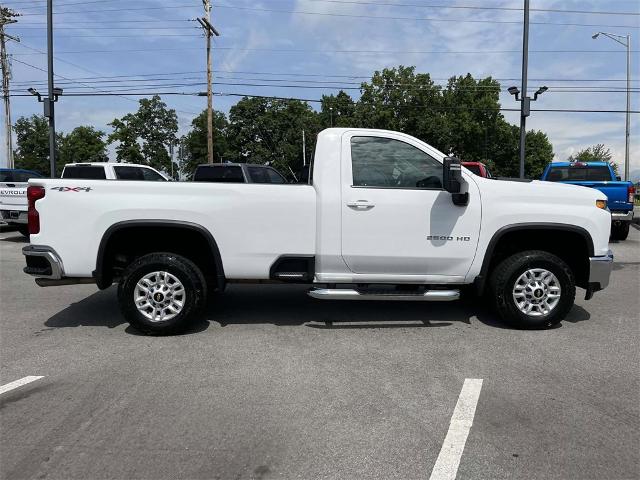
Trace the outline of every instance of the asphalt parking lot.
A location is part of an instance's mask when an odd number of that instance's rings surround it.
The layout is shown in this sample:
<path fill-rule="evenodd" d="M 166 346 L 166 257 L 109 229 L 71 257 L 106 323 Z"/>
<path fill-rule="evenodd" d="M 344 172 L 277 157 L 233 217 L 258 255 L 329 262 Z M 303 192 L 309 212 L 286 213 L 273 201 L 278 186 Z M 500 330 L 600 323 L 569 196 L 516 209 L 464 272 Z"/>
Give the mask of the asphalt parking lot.
<path fill-rule="evenodd" d="M 568 319 L 555 329 L 544 331 L 518 331 L 505 328 L 484 307 L 462 302 L 448 304 L 325 302 L 306 297 L 304 288 L 283 286 L 234 286 L 210 303 L 206 319 L 183 336 L 160 338 L 142 337 L 124 323 L 117 308 L 114 288 L 101 292 L 92 286 L 40 288 L 22 272 L 24 241 L 17 232 L 0 232 L 0 386 L 32 375 L 43 378 L 0 394 L 0 474 L 3 479 L 37 478 L 58 479 L 268 479 L 272 478 L 327 479 L 429 479 L 453 424 L 452 417 L 466 379 L 483 379 L 457 473 L 458 479 L 632 479 L 640 477 L 640 233 L 636 226 L 627 241 L 611 245 L 617 259 L 610 287 L 586 303 L 580 296 Z"/>

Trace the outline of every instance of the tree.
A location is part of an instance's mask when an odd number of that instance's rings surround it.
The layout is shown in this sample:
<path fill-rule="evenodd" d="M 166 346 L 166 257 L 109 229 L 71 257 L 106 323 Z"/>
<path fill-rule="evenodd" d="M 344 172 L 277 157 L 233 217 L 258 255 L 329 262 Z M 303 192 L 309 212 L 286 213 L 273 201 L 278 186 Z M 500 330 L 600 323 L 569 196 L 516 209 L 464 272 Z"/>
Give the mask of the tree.
<path fill-rule="evenodd" d="M 307 159 L 313 150 L 316 136 L 321 128 L 317 113 L 306 103 L 298 100 L 287 100 L 245 97 L 230 109 L 228 134 L 230 153 L 229 160 L 240 162 L 270 164 L 283 173 L 290 176 L 291 171 L 298 172 L 302 166 L 302 131 L 305 130 L 307 138 Z"/>
<path fill-rule="evenodd" d="M 611 162 L 613 156 L 609 148 L 606 148 L 604 144 L 597 144 L 581 150 L 575 155 L 571 155 L 568 159 L 570 161 L 580 161 L 585 162 L 594 161 Z"/>
<path fill-rule="evenodd" d="M 30 117 L 21 117 L 15 122 L 14 129 L 17 140 L 17 147 L 14 153 L 16 168 L 22 168 L 35 171 L 46 175 L 50 173 L 49 151 L 49 126 L 46 118 L 38 115 L 34 115 Z"/>
<path fill-rule="evenodd" d="M 320 123 L 323 128 L 328 128 L 332 126 L 337 127 L 355 127 L 355 121 L 354 117 L 356 104 L 352 98 L 342 90 L 336 95 L 323 95 L 321 100 Z"/>
<path fill-rule="evenodd" d="M 61 164 L 81 162 L 104 162 L 108 161 L 106 149 L 106 144 L 103 139 L 105 133 L 90 126 L 81 126 L 75 128 L 70 134 L 62 136 L 59 148 L 59 161 Z"/>
<path fill-rule="evenodd" d="M 603 144 L 597 144 L 581 150 L 574 155 L 569 156 L 568 161 L 574 162 L 578 161 L 583 162 L 607 162 L 613 169 L 616 176 L 618 176 L 618 165 L 612 160 L 613 156 L 612 151 Z"/>
<path fill-rule="evenodd" d="M 183 174 L 189 177 L 192 175 L 198 165 L 208 162 L 207 127 L 207 111 L 205 110 L 192 121 L 192 128 L 181 140 L 183 155 L 181 159 L 180 168 Z M 229 150 L 227 137 L 228 133 L 228 121 L 224 113 L 215 110 L 213 119 L 214 127 L 213 131 L 214 149 L 214 162 L 222 162 L 232 156 Z"/>
<path fill-rule="evenodd" d="M 151 99 L 140 99 L 138 112 L 130 113 L 120 119 L 116 119 L 108 125 L 113 127 L 114 131 L 108 138 L 109 143 L 118 142 L 116 149 L 117 160 L 122 161 L 146 164 L 166 172 L 171 170 L 171 160 L 168 152 L 169 146 L 177 143 L 178 120 L 175 110 L 168 108 L 158 95 L 154 95 Z"/>

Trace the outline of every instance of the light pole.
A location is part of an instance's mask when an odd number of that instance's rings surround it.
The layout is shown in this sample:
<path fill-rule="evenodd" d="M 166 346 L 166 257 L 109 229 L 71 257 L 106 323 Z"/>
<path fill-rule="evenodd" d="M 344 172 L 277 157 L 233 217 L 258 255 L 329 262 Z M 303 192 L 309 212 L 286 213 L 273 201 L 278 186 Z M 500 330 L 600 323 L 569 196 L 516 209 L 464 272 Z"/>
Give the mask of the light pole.
<path fill-rule="evenodd" d="M 526 129 L 526 119 L 530 114 L 530 101 L 537 101 L 538 97 L 547 91 L 548 87 L 544 86 L 540 87 L 534 94 L 533 99 L 527 96 L 527 91 L 522 91 L 522 98 L 520 98 L 521 91 L 516 86 L 508 87 L 508 92 L 515 97 L 515 100 L 521 102 L 521 118 L 520 141 L 520 178 L 525 178 L 525 151 Z"/>
<path fill-rule="evenodd" d="M 44 116 L 49 119 L 49 123 L 50 127 L 49 131 L 50 161 L 51 178 L 55 178 L 56 170 L 56 165 L 55 152 L 56 148 L 55 141 L 55 124 L 53 119 L 54 111 L 54 105 L 58 100 L 59 96 L 63 95 L 63 89 L 58 87 L 49 88 L 52 96 L 44 97 L 35 88 L 29 88 L 28 92 L 37 97 L 38 101 L 39 102 L 44 104 Z"/>
<path fill-rule="evenodd" d="M 630 138 L 630 130 L 631 90 L 630 86 L 631 80 L 631 70 L 630 65 L 631 61 L 630 50 L 631 52 L 630 35 L 625 36 L 604 32 L 598 32 L 592 35 L 592 39 L 596 39 L 601 35 L 603 35 L 626 47 L 627 51 L 627 66 L 626 89 L 626 117 L 625 140 L 625 154 L 624 177 L 625 182 L 629 180 L 629 160 Z"/>

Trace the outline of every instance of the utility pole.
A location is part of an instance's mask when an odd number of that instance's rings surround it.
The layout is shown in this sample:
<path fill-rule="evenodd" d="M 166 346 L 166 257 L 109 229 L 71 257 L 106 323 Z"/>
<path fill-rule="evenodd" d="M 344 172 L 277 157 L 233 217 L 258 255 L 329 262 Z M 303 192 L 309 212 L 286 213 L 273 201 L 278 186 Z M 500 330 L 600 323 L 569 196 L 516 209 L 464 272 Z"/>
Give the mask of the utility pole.
<path fill-rule="evenodd" d="M 306 143 L 305 132 L 306 131 L 302 130 L 302 137 L 303 161 L 303 166 L 306 166 Z"/>
<path fill-rule="evenodd" d="M 205 17 L 196 19 L 200 24 L 205 32 L 207 43 L 207 120 L 208 126 L 207 133 L 208 155 L 208 164 L 214 164 L 213 147 L 213 100 L 212 83 L 213 79 L 212 64 L 212 55 L 211 40 L 212 36 L 219 36 L 219 34 L 210 22 L 211 16 L 211 4 L 210 0 L 202 0 L 205 12 Z"/>
<path fill-rule="evenodd" d="M 6 136 L 7 164 L 8 168 L 14 168 L 13 148 L 12 139 L 12 126 L 10 100 L 10 91 L 11 69 L 6 48 L 6 39 L 12 40 L 16 42 L 20 42 L 19 38 L 7 34 L 4 30 L 5 25 L 16 23 L 15 17 L 18 16 L 14 12 L 4 7 L 0 7 L 0 64 L 2 71 L 2 85 L 5 113 L 6 129 L 5 127 Z"/>
<path fill-rule="evenodd" d="M 55 178 L 56 174 L 56 144 L 55 121 L 55 112 L 54 107 L 57 97 L 54 86 L 53 41 L 53 0 L 47 0 L 47 45 L 48 67 L 48 97 L 45 104 L 45 116 L 48 116 L 49 122 L 49 132 L 50 162 L 51 178 Z"/>
<path fill-rule="evenodd" d="M 530 115 L 530 101 L 527 93 L 528 71 L 528 51 L 529 29 L 529 0 L 524 0 L 523 44 L 522 73 L 522 95 L 521 110 L 520 133 L 520 160 L 519 177 L 525 179 L 525 166 L 526 132 L 526 117 Z"/>

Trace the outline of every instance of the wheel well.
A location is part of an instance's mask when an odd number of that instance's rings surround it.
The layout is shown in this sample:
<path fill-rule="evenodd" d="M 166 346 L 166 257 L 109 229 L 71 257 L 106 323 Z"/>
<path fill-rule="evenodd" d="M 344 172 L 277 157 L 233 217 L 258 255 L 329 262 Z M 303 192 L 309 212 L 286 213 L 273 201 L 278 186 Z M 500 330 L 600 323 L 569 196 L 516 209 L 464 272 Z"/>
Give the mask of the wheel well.
<path fill-rule="evenodd" d="M 220 254 L 216 243 L 210 233 L 201 227 L 190 224 L 160 224 L 145 222 L 136 223 L 116 224 L 105 233 L 100 246 L 94 276 L 99 287 L 106 288 L 119 278 L 124 270 L 136 259 L 147 254 L 157 252 L 167 252 L 180 255 L 194 262 L 202 271 L 209 284 L 213 287 L 224 288 L 224 274 Z"/>
<path fill-rule="evenodd" d="M 485 281 L 496 266 L 504 259 L 516 253 L 529 250 L 541 250 L 554 254 L 566 262 L 574 274 L 577 286 L 584 288 L 588 287 L 589 269 L 589 257 L 593 255 L 593 247 L 587 232 L 575 229 L 533 228 L 525 228 L 506 231 L 490 243 L 482 269 L 481 277 L 483 281 L 480 287 L 481 291 Z"/>

